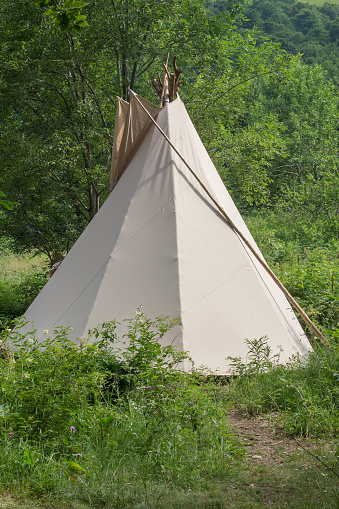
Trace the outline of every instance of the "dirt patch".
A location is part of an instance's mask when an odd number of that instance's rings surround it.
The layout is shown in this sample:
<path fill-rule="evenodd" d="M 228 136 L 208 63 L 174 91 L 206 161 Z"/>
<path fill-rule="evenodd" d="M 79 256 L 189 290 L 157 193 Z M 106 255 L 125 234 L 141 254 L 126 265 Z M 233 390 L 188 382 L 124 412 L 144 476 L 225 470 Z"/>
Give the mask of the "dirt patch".
<path fill-rule="evenodd" d="M 232 426 L 239 437 L 246 450 L 246 455 L 254 460 L 263 462 L 266 465 L 283 464 L 285 460 L 289 460 L 291 455 L 303 451 L 298 445 L 296 441 L 275 428 L 273 424 L 261 417 L 255 418 L 249 418 L 245 416 L 239 411 L 233 410 L 229 416 Z"/>

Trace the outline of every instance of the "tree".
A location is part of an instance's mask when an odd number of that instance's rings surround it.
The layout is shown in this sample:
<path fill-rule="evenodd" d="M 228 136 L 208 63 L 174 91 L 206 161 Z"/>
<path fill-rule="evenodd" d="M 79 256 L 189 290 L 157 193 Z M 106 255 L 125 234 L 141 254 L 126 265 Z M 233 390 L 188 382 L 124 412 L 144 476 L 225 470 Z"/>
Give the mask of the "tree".
<path fill-rule="evenodd" d="M 284 142 L 281 138 L 280 131 L 283 127 L 273 115 L 260 115 L 255 106 L 255 99 L 251 91 L 259 87 L 261 82 L 270 76 L 277 80 L 282 79 L 289 63 L 289 56 L 275 44 L 261 38 L 254 30 L 241 35 L 235 28 L 231 35 L 220 43 L 218 57 L 211 62 L 191 85 L 189 90 L 184 90 L 182 94 L 199 133 L 227 187 L 237 202 L 237 206 L 260 205 L 266 203 L 270 196 L 269 175 L 270 163 L 276 155 L 284 155 Z"/>
<path fill-rule="evenodd" d="M 20 0 L 15 6 L 8 0 L 3 0 L 1 21 L 1 61 L 0 100 L 6 107 L 1 127 L 0 146 L 3 164 L 0 184 L 9 197 L 14 197 L 18 203 L 14 214 L 1 225 L 1 229 L 11 233 L 22 246 L 43 250 L 53 262 L 53 253 L 67 250 L 99 209 L 100 203 L 108 194 L 110 155 L 114 125 L 116 94 L 128 98 L 128 87 L 144 91 L 141 82 L 156 74 L 167 49 L 174 50 L 186 45 L 188 62 L 194 54 L 194 66 L 202 66 L 205 59 L 211 61 L 218 50 L 220 37 L 229 32 L 229 14 L 209 17 L 202 0 L 179 0 L 169 3 L 162 0 L 106 0 L 99 5 L 93 0 L 85 6 L 77 2 L 55 3 L 55 9 L 65 9 L 81 16 L 86 15 L 91 28 L 82 30 L 80 35 L 71 34 L 75 25 L 69 27 L 66 22 L 55 23 L 60 13 L 46 11 L 53 17 L 42 16 L 40 7 Z M 152 98 L 152 89 L 147 85 L 146 96 Z M 232 2 L 233 9 L 240 2 Z"/>
<path fill-rule="evenodd" d="M 339 117 L 339 98 L 335 88 L 328 79 L 322 68 L 303 66 L 298 58 L 291 60 L 289 68 L 281 71 L 280 76 L 266 75 L 260 82 L 256 82 L 245 98 L 247 106 L 246 124 L 237 130 L 227 131 L 225 150 L 224 178 L 228 183 L 233 194 L 243 207 L 268 205 L 278 211 L 278 217 L 288 218 L 300 239 L 327 242 L 339 232 L 338 190 L 339 186 L 339 162 L 337 152 L 339 137 L 338 129 Z"/>

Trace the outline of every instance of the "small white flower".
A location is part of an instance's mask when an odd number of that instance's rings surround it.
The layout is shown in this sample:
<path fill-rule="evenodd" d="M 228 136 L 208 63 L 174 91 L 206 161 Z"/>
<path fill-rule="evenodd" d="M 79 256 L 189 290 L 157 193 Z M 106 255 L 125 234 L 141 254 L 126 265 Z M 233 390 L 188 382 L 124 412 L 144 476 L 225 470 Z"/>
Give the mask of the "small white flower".
<path fill-rule="evenodd" d="M 44 329 L 46 330 L 43 330 L 44 334 L 48 335 L 47 334 L 49 333 L 48 329 Z"/>

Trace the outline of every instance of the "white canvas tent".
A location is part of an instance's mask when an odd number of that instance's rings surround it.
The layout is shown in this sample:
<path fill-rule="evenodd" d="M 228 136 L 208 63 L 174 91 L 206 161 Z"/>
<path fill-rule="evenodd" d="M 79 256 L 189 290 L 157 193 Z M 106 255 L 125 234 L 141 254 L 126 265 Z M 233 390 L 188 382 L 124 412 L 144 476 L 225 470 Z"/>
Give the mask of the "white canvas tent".
<path fill-rule="evenodd" d="M 112 193 L 75 244 L 55 274 L 27 310 L 26 318 L 34 323 L 39 338 L 43 339 L 45 328 L 52 332 L 56 326 L 72 326 L 70 339 L 85 337 L 88 331 L 104 321 L 132 318 L 139 305 L 150 318 L 161 315 L 180 318 L 181 323 L 163 337 L 166 344 L 172 343 L 189 352 L 196 365 L 204 365 L 221 374 L 229 372 L 226 356 L 241 356 L 245 361 L 247 350 L 245 340 L 267 336 L 273 353 L 280 353 L 281 362 L 286 362 L 294 354 L 306 354 L 311 347 L 295 315 L 281 290 L 258 262 L 245 244 L 233 230 L 163 136 L 152 123 L 139 104 L 139 99 L 196 173 L 213 197 L 217 200 L 246 239 L 255 246 L 254 241 L 211 161 L 180 99 L 161 109 L 133 95 L 129 104 L 119 100 L 112 160 Z"/>

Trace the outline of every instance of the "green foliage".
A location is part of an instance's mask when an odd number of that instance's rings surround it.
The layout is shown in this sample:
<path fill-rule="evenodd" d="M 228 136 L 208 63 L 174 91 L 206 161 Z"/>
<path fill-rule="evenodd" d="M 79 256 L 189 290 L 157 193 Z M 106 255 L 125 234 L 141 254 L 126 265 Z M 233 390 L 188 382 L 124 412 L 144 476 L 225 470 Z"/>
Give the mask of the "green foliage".
<path fill-rule="evenodd" d="M 301 436 L 320 436 L 337 435 L 339 431 L 339 351 L 338 343 L 327 347 L 318 348 L 314 353 L 310 351 L 308 359 L 294 358 L 288 366 L 282 366 L 271 360 L 269 350 L 264 342 L 256 344 L 249 342 L 252 353 L 248 369 L 239 361 L 234 360 L 234 371 L 243 375 L 232 381 L 229 391 L 229 398 L 251 415 L 266 413 L 271 413 L 280 425 L 289 433 Z"/>
<path fill-rule="evenodd" d="M 127 322 L 126 334 L 120 341 L 117 335 L 117 322 L 107 323 L 92 333 L 99 336 L 95 343 L 76 346 L 67 339 L 67 330 L 61 328 L 55 332 L 55 339 L 48 338 L 39 345 L 33 335 L 9 334 L 9 341 L 15 348 L 0 360 L 0 438 L 2 450 L 2 463 L 7 467 L 0 471 L 1 486 L 13 487 L 23 483 L 30 492 L 36 495 L 55 493 L 65 501 L 75 498 L 116 507 L 126 507 L 133 501 L 137 503 L 146 491 L 160 485 L 164 488 L 176 485 L 177 489 L 193 488 L 214 479 L 225 480 L 239 449 L 228 427 L 224 403 L 219 398 L 216 388 L 208 384 L 199 386 L 197 376 L 178 371 L 178 364 L 187 356 L 171 347 L 161 347 L 158 341 L 174 323 L 161 317 L 152 322 L 139 311 L 134 319 Z M 123 381 L 127 381 L 124 390 L 120 390 Z"/>
<path fill-rule="evenodd" d="M 267 343 L 267 336 L 260 337 L 262 338 L 250 340 L 246 339 L 245 342 L 248 348 L 248 354 L 247 352 L 246 362 L 243 362 L 240 357 L 227 357 L 227 359 L 231 361 L 230 364 L 233 373 L 241 377 L 245 375 L 247 376 L 260 373 L 263 373 L 269 370 L 279 362 L 279 354 L 272 355 L 270 346 Z"/>
<path fill-rule="evenodd" d="M 75 0 L 67 0 L 63 1 L 53 0 L 36 0 L 35 4 L 41 7 L 49 7 L 43 14 L 46 16 L 50 16 L 57 27 L 63 31 L 67 31 L 70 33 L 74 33 L 81 32 L 81 29 L 89 25 L 86 20 L 86 16 L 81 13 L 80 9 L 86 6 L 86 2 Z"/>
<path fill-rule="evenodd" d="M 338 232 L 338 212 L 336 194 L 338 175 L 337 153 L 335 148 L 338 141 L 338 99 L 336 91 L 321 68 L 309 68 L 300 64 L 299 59 L 290 60 L 290 68 L 280 72 L 280 77 L 268 76 L 253 84 L 247 96 L 248 111 L 245 117 L 247 127 L 239 129 L 239 149 L 245 154 L 244 167 L 240 172 L 242 184 L 237 181 L 238 168 L 234 161 L 225 159 L 223 174 L 226 182 L 230 184 L 236 197 L 246 203 L 251 203 L 256 196 L 250 188 L 246 189 L 246 181 L 252 181 L 252 170 L 247 177 L 246 170 L 254 166 L 254 173 L 259 183 L 259 192 L 266 198 L 262 203 L 269 203 L 284 211 L 294 212 L 294 223 L 300 218 L 306 229 L 313 223 L 322 221 L 327 226 L 329 238 Z M 240 134 L 253 131 L 262 136 L 260 144 L 254 137 L 249 151 L 245 149 Z"/>
<path fill-rule="evenodd" d="M 288 0 L 256 0 L 246 7 L 245 14 L 246 20 L 242 27 L 251 28 L 256 27 L 275 42 L 281 43 L 283 49 L 294 55 L 302 54 L 303 62 L 309 65 L 322 65 L 334 82 L 338 85 L 338 59 L 339 51 L 338 42 L 339 6 L 337 2 L 326 3 L 321 1 L 303 2 L 292 2 Z"/>
<path fill-rule="evenodd" d="M 226 181 L 236 199 L 249 205 L 259 207 L 269 202 L 271 197 L 271 191 L 273 180 L 270 170 L 276 158 L 282 158 L 287 156 L 285 141 L 282 134 L 284 126 L 279 125 L 273 115 L 262 121 L 259 121 L 233 132 L 228 132 L 228 140 L 225 136 L 225 145 L 223 149 L 223 166 L 220 170 L 221 177 Z"/>
<path fill-rule="evenodd" d="M 39 5 L 48 7 L 47 16 L 41 16 L 41 7 L 20 0 L 16 6 L 8 0 L 4 0 L 0 22 L 0 99 L 4 107 L 0 133 L 0 148 L 2 163 L 0 187 L 10 199 L 19 202 L 12 214 L 4 215 L 0 227 L 1 235 L 11 235 L 26 249 L 37 249 L 52 259 L 53 251 L 64 252 L 68 250 L 99 209 L 109 192 L 110 157 L 115 119 L 115 98 L 118 94 L 128 100 L 128 86 L 152 100 L 156 99 L 148 82 L 158 74 L 168 50 L 173 54 L 185 47 L 185 53 L 179 64 L 191 70 L 193 77 L 207 63 L 211 67 L 219 52 L 220 41 L 226 39 L 231 29 L 231 21 L 243 2 L 231 1 L 226 14 L 209 15 L 202 0 L 191 0 L 168 2 L 162 0 L 101 2 L 90 2 L 83 8 L 83 2 L 40 0 Z M 80 13 L 84 9 L 91 29 L 71 34 L 85 23 Z"/>
<path fill-rule="evenodd" d="M 185 353 L 171 345 L 165 346 L 161 346 L 161 341 L 168 330 L 172 329 L 179 321 L 161 317 L 152 320 L 138 309 L 135 318 L 130 320 L 126 320 L 124 325 L 128 330 L 123 336 L 123 342 L 121 350 L 117 351 L 118 342 L 115 346 L 114 362 L 124 369 L 125 374 L 121 377 L 127 379 L 132 387 L 136 382 L 145 379 L 145 381 L 152 382 L 172 374 L 174 368 L 190 358 Z M 88 334 L 90 338 L 94 337 L 95 339 L 104 338 L 105 341 L 109 341 L 117 343 L 117 329 L 120 324 L 114 321 L 105 323 Z"/>
<path fill-rule="evenodd" d="M 53 429 L 54 437 L 64 433 L 72 425 L 81 425 L 81 420 L 83 401 L 90 394 L 93 398 L 97 397 L 98 388 L 102 383 L 103 375 L 98 374 L 95 369 L 98 364 L 95 347 L 77 348 L 67 340 L 67 329 L 60 329 L 56 332 L 54 341 L 47 340 L 41 346 L 31 337 L 23 337 L 19 334 L 11 339 L 11 343 L 16 351 L 15 355 L 3 362 L 2 380 L 1 387 L 6 396 L 4 402 L 10 409 L 10 413 L 6 420 L 11 422 L 11 426 L 24 437 L 44 436 L 49 429 Z"/>

